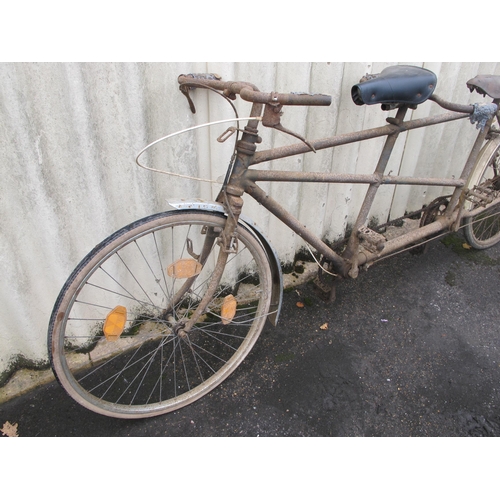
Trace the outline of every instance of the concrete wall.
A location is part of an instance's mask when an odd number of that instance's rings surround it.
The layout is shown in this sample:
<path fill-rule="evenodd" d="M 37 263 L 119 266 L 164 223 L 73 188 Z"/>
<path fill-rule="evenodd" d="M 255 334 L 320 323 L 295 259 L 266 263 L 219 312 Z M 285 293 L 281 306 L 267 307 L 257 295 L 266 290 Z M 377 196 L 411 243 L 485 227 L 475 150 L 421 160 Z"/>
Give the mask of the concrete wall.
<path fill-rule="evenodd" d="M 249 80 L 265 91 L 306 91 L 332 94 L 334 103 L 328 108 L 286 108 L 282 125 L 313 139 L 385 124 L 386 113 L 378 107 L 356 107 L 350 99 L 350 87 L 366 73 L 376 73 L 392 63 L 130 63 L 0 64 L 0 156 L 2 179 L 0 202 L 0 257 L 2 277 L 0 288 L 0 383 L 20 365 L 47 365 L 46 330 L 52 306 L 69 273 L 92 247 L 112 232 L 135 219 L 166 209 L 166 199 L 180 197 L 212 198 L 217 192 L 217 185 L 156 174 L 137 168 L 134 157 L 145 145 L 164 135 L 196 124 L 233 117 L 231 107 L 219 97 L 202 91 L 196 91 L 197 114 L 193 116 L 176 82 L 178 74 L 192 72 L 216 72 L 227 80 Z M 330 240 L 340 237 L 355 214 L 366 188 L 360 186 L 271 184 L 262 186 L 308 226 Z M 458 174 L 465 150 L 470 146 L 476 129 L 464 120 L 451 125 L 416 131 L 400 139 L 388 170 L 411 175 L 419 162 L 419 175 Z M 183 135 L 169 143 L 160 145 L 144 159 L 152 167 L 215 180 L 225 173 L 233 145 L 231 139 L 221 145 L 214 140 L 228 125 L 222 125 Z M 380 139 L 271 163 L 264 168 L 370 173 L 384 141 Z M 433 70 L 438 76 L 437 94 L 447 99 L 462 102 L 483 101 L 479 95 L 470 95 L 464 83 L 478 73 L 500 73 L 500 63 L 431 63 L 413 62 Z M 382 220 L 403 214 L 405 209 L 417 209 L 441 193 L 437 188 L 384 187 L 371 214 Z M 266 231 L 284 263 L 290 261 L 303 244 L 290 230 L 261 210 L 251 199 L 246 201 L 245 210 Z M 293 143 L 295 139 L 264 130 L 262 148 Z M 437 105 L 426 103 L 413 112 L 414 117 L 436 113 Z M 248 113 L 248 103 L 236 102 L 241 117 Z"/>

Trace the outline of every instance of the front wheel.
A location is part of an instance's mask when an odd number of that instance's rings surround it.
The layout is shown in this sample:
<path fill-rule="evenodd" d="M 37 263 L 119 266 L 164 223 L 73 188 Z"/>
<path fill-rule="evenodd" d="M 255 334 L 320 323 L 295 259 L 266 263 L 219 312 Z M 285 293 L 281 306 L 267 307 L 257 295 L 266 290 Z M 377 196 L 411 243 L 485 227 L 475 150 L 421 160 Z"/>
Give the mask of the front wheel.
<path fill-rule="evenodd" d="M 109 237 L 88 254 L 72 274 L 62 289 L 52 313 L 49 328 L 49 351 L 55 375 L 68 394 L 86 408 L 104 415 L 121 418 L 144 418 L 170 412 L 193 402 L 213 389 L 231 374 L 251 350 L 263 327 L 269 312 L 271 292 L 271 273 L 266 254 L 258 240 L 244 227 L 238 225 L 235 252 L 230 254 L 216 292 L 192 328 L 187 332 L 183 329 L 206 292 L 221 247 L 217 242 L 226 220 L 225 215 L 199 211 L 174 211 L 150 216 L 127 226 Z"/>
<path fill-rule="evenodd" d="M 468 188 L 472 190 L 473 195 L 475 191 L 481 196 L 487 196 L 492 199 L 500 196 L 500 137 L 488 142 L 481 152 L 468 184 Z M 464 218 L 464 233 L 467 241 L 474 249 L 487 249 L 500 241 L 500 204 L 496 204 L 474 217 Z M 466 202 L 465 209 L 470 210 L 477 207 L 479 202 Z"/>

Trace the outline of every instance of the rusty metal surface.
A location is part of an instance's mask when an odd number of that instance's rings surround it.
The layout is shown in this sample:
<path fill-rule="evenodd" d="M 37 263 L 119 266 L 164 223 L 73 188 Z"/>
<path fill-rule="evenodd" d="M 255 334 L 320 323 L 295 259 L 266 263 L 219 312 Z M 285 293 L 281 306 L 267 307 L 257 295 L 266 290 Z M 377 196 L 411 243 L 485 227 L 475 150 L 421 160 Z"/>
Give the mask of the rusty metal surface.
<path fill-rule="evenodd" d="M 223 202 L 228 199 L 226 189 L 239 191 L 231 198 L 237 199 L 245 191 L 307 242 L 332 263 L 335 272 L 343 276 L 357 277 L 358 267 L 394 252 L 458 225 L 461 219 L 461 193 L 489 129 L 481 130 L 465 164 L 460 178 L 426 178 L 384 175 L 385 170 L 399 134 L 416 129 L 449 122 L 470 117 L 474 111 L 474 106 L 451 103 L 434 94 L 429 99 L 449 112 L 422 118 L 404 121 L 407 106 L 400 105 L 395 118 L 387 118 L 387 124 L 379 127 L 347 133 L 308 142 L 305 138 L 281 126 L 280 118 L 283 105 L 327 105 L 332 101 L 329 96 L 305 94 L 285 94 L 260 92 L 255 85 L 244 82 L 224 82 L 218 79 L 192 78 L 181 75 L 178 82 L 189 100 L 189 88 L 200 86 L 220 90 L 227 98 L 234 99 L 238 93 L 241 98 L 254 103 L 251 116 L 256 118 L 249 122 L 236 146 L 237 156 L 232 168 L 232 175 L 217 200 Z M 298 182 L 361 183 L 368 184 L 368 189 L 359 212 L 346 248 L 340 256 L 254 183 L 259 181 Z M 370 252 L 370 245 L 360 245 L 359 229 L 364 227 L 379 187 L 384 184 L 446 186 L 455 188 L 445 213 L 421 227 L 379 246 L 375 252 Z M 372 175 L 323 173 L 319 172 L 265 171 L 248 168 L 253 165 L 309 152 L 367 140 L 384 136 L 386 141 Z M 256 146 L 260 141 L 257 132 L 259 119 L 264 126 L 277 129 L 301 139 L 301 143 L 256 152 Z M 488 90 L 496 94 L 496 84 L 500 82 L 498 77 L 492 80 L 487 78 Z M 483 80 L 473 80 L 477 84 L 487 85 Z"/>
<path fill-rule="evenodd" d="M 213 79 L 205 74 L 200 75 L 194 74 L 188 75 L 181 75 L 177 78 L 182 90 L 184 93 L 190 88 L 209 88 L 221 91 L 228 97 L 234 99 L 238 93 L 242 99 L 250 102 L 263 104 L 270 103 L 277 103 L 285 105 L 329 106 L 332 101 L 331 96 L 324 94 L 312 94 L 304 92 L 281 93 L 271 92 L 272 93 L 261 92 L 254 84 L 247 82 L 241 82 L 223 81 L 215 75 Z"/>
<path fill-rule="evenodd" d="M 315 150 L 319 150 L 331 148 L 343 145 L 367 140 L 392 134 L 452 121 L 461 119 L 468 118 L 469 114 L 452 112 L 419 119 L 410 120 L 397 126 L 391 123 L 387 125 L 365 130 L 342 134 L 332 137 L 309 141 Z M 250 163 L 252 165 L 308 152 L 310 150 L 308 146 L 304 144 L 295 144 L 256 152 Z"/>
<path fill-rule="evenodd" d="M 392 175 L 360 174 L 338 173 L 312 172 L 280 171 L 273 171 L 252 169 L 248 169 L 243 176 L 250 181 L 255 182 L 265 181 L 280 182 L 342 183 L 353 184 L 368 184 L 395 185 L 420 185 L 458 187 L 462 187 L 465 183 L 464 179 L 398 176 Z"/>
<path fill-rule="evenodd" d="M 271 198 L 260 188 L 257 185 L 253 184 L 248 187 L 246 192 L 262 205 L 274 215 L 281 220 L 297 234 L 319 251 L 323 255 L 333 262 L 339 274 L 346 275 L 349 267 L 345 260 L 337 254 L 318 237 L 309 230 L 304 225 L 285 210 L 281 205 Z"/>
<path fill-rule="evenodd" d="M 465 105 L 449 102 L 435 94 L 428 99 L 437 104 L 444 109 L 455 112 L 471 114 L 474 110 L 472 105 Z"/>

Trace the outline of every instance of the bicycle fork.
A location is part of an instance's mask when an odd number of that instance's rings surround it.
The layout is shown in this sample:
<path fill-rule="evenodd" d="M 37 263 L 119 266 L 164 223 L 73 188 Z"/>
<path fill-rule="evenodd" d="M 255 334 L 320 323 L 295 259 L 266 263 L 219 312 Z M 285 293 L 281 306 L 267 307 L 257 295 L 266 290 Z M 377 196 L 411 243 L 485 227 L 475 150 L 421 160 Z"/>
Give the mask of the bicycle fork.
<path fill-rule="evenodd" d="M 237 248 L 238 244 L 236 234 L 237 225 L 243 202 L 240 195 L 232 195 L 223 190 L 219 196 L 224 196 L 229 214 L 223 229 L 219 236 L 215 234 L 213 229 L 208 229 L 208 233 L 205 241 L 204 248 L 200 256 L 199 261 L 203 267 L 215 243 L 220 246 L 219 254 L 207 288 L 201 300 L 189 320 L 179 329 L 178 333 L 179 337 L 184 338 L 196 323 L 201 316 L 206 312 L 206 308 L 213 298 L 222 277 L 229 255 L 237 252 Z M 186 283 L 178 293 L 179 298 L 188 290 L 196 277 L 193 277 Z"/>

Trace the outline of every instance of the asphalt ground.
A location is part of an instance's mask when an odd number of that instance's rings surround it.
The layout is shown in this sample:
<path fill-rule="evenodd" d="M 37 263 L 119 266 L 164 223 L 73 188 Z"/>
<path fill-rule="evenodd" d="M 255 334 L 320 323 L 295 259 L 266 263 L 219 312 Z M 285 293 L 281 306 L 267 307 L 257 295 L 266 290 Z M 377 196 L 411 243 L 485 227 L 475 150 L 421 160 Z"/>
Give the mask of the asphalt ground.
<path fill-rule="evenodd" d="M 104 437 L 208 437 L 301 437 L 418 437 L 500 436 L 500 339 L 498 333 L 500 321 L 500 246 L 480 252 L 464 247 L 462 237 L 454 236 L 445 240 L 431 242 L 423 256 L 403 253 L 385 260 L 361 273 L 358 279 L 339 282 L 335 304 L 321 300 L 312 282 L 286 292 L 278 327 L 267 326 L 249 356 L 230 378 L 201 400 L 176 412 L 150 419 L 136 420 L 117 420 L 95 414 L 79 406 L 54 381 L 0 405 L 0 426 L 6 421 L 17 425 L 17 434 L 22 437 Z"/>

